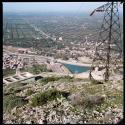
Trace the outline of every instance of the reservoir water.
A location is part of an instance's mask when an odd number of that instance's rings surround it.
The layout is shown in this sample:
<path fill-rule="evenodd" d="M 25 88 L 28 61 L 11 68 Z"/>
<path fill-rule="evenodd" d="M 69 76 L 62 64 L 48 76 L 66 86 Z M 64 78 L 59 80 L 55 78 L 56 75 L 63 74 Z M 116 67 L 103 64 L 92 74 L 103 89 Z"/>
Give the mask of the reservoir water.
<path fill-rule="evenodd" d="M 68 68 L 71 73 L 75 74 L 76 73 L 80 73 L 88 71 L 90 68 L 90 67 L 81 66 L 69 64 L 62 64 L 67 68 Z"/>

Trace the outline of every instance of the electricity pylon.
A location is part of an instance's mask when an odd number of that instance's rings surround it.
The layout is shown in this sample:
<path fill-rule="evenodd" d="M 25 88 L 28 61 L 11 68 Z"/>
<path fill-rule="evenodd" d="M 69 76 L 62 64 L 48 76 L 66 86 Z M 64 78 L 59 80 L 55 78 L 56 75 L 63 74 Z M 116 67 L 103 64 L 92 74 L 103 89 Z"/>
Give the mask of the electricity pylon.
<path fill-rule="evenodd" d="M 90 70 L 90 79 L 93 78 L 92 74 L 93 68 L 97 66 L 100 67 L 102 66 L 104 70 L 104 80 L 107 81 L 109 80 L 111 64 L 112 66 L 112 67 L 118 63 L 118 62 L 122 57 L 123 51 L 121 43 L 122 43 L 121 38 L 121 32 L 119 18 L 118 5 L 119 7 L 118 2 L 109 2 L 99 7 L 93 11 L 90 15 L 91 16 L 96 12 L 105 12 L 104 15 L 103 21 L 100 32 L 99 31 L 99 36 L 95 46 L 95 53 L 92 64 Z"/>

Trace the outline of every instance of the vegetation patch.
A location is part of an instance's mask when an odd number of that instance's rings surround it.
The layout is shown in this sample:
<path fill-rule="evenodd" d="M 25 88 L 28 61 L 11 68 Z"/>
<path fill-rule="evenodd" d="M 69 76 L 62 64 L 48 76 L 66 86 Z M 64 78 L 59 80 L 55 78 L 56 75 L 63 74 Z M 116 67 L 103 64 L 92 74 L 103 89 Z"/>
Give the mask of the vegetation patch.
<path fill-rule="evenodd" d="M 120 106 L 123 105 L 123 92 L 119 90 L 115 89 L 110 89 L 111 82 L 109 85 L 109 81 L 108 83 L 102 84 L 85 84 L 81 87 L 84 88 L 82 92 L 83 98 L 84 98 L 83 102 L 79 105 L 77 106 L 80 107 L 81 107 L 88 110 L 90 109 L 91 111 L 95 110 L 99 112 L 103 111 L 101 110 L 105 111 L 108 107 Z M 108 84 L 109 86 L 109 88 L 107 88 L 106 89 L 105 84 Z M 105 97 L 106 98 L 102 98 L 101 95 L 103 95 L 104 93 Z M 100 96 L 97 96 L 98 95 Z"/>
<path fill-rule="evenodd" d="M 107 99 L 107 103 L 111 105 L 119 105 L 123 104 L 123 92 L 118 90 L 114 90 L 110 91 L 106 91 L 108 92 L 106 94 L 108 98 Z"/>
<path fill-rule="evenodd" d="M 17 87 L 21 87 L 27 85 L 27 83 L 15 82 L 17 83 L 8 84 L 10 85 L 6 86 L 6 88 L 15 87 L 13 88 Z"/>
<path fill-rule="evenodd" d="M 95 79 L 91 80 L 91 83 L 96 84 L 103 84 L 103 82 L 102 81 L 94 80 Z"/>
<path fill-rule="evenodd" d="M 16 94 L 11 94 L 7 96 L 4 96 L 3 99 L 3 111 L 4 113 L 9 111 L 14 108 L 14 107 L 19 106 L 19 107 L 24 105 L 28 103 L 28 101 L 23 99 L 23 98 L 20 97 L 15 95 Z"/>
<path fill-rule="evenodd" d="M 28 89 L 26 93 L 27 96 L 29 96 L 33 94 L 35 92 L 33 90 L 29 89 Z"/>
<path fill-rule="evenodd" d="M 44 85 L 48 83 L 48 82 L 52 82 L 60 80 L 60 82 L 73 82 L 74 80 L 75 79 L 69 76 L 60 77 L 56 77 L 52 76 L 53 77 L 45 77 L 40 80 L 40 84 L 41 83 Z"/>
<path fill-rule="evenodd" d="M 124 105 L 123 104 L 123 92 L 117 91 L 113 91 L 115 92 L 108 92 L 106 93 L 107 97 L 104 102 L 100 105 L 95 105 L 92 107 L 90 107 L 94 109 L 92 110 L 95 110 L 99 112 L 102 112 L 102 109 L 104 111 L 109 107 L 113 107 L 117 105 L 118 106 Z"/>
<path fill-rule="evenodd" d="M 13 75 L 17 72 L 16 71 L 15 69 L 3 69 L 3 77 L 7 77 L 8 76 Z"/>
<path fill-rule="evenodd" d="M 68 93 L 59 91 L 55 89 L 51 89 L 42 93 L 40 93 L 34 96 L 31 100 L 32 103 L 30 104 L 35 107 L 36 106 L 40 106 L 47 103 L 49 101 L 56 100 L 56 99 L 61 97 L 61 95 L 65 97 L 69 96 L 68 95 Z"/>
<path fill-rule="evenodd" d="M 62 76 L 60 80 L 63 82 L 73 82 L 75 79 L 72 77 L 68 76 L 64 76 L 63 78 Z"/>
<path fill-rule="evenodd" d="M 25 71 L 35 74 L 40 74 L 42 72 L 46 72 L 51 71 L 47 69 L 46 65 L 42 65 L 36 64 L 31 67 L 28 67 L 22 70 Z"/>
<path fill-rule="evenodd" d="M 4 88 L 4 95 L 12 94 L 13 93 L 17 93 L 25 89 L 26 88 L 28 87 L 25 86 L 26 84 L 18 82 L 17 83 L 13 83 L 5 87 Z"/>
<path fill-rule="evenodd" d="M 47 82 L 52 82 L 57 81 L 62 78 L 60 77 L 45 77 L 43 78 L 39 81 L 43 83 L 43 85 L 49 83 Z"/>

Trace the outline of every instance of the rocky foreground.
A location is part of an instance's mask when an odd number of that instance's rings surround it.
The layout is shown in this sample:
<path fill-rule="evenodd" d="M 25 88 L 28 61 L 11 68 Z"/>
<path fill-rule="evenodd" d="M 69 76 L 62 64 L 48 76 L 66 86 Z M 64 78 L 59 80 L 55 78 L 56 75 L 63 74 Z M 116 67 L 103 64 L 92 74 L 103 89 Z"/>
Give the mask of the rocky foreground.
<path fill-rule="evenodd" d="M 67 124 L 84 124 L 82 123 L 91 124 L 95 124 L 93 123 L 99 124 L 103 123 L 104 124 L 115 124 L 120 121 L 123 117 L 123 81 L 121 80 L 115 81 L 111 81 L 107 83 L 99 83 L 95 81 L 91 82 L 87 79 L 84 80 L 67 77 L 62 77 L 58 78 L 54 77 L 52 79 L 48 78 L 38 81 L 34 83 L 26 83 L 28 84 L 21 83 L 17 83 L 9 85 L 4 87 L 4 101 L 3 105 L 4 109 L 3 122 L 5 124 L 60 124 L 58 123 Z M 9 98 L 14 95 L 15 103 Z M 23 100 L 26 103 L 22 103 Z"/>

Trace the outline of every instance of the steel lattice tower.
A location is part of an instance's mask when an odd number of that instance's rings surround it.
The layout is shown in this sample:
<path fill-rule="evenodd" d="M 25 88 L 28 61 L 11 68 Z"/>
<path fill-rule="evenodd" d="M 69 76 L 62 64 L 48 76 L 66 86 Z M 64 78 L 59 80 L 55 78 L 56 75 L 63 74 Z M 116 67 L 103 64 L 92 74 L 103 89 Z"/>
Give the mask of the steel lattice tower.
<path fill-rule="evenodd" d="M 121 32 L 119 18 L 118 5 L 119 7 L 118 2 L 108 2 L 108 3 L 101 6 L 94 10 L 90 15 L 90 16 L 94 14 L 94 12 L 105 12 L 104 15 L 103 22 L 101 26 L 101 30 L 100 30 L 98 39 L 95 46 L 95 53 L 91 67 L 90 72 L 90 79 L 93 78 L 92 75 L 93 68 L 97 66 L 99 67 L 103 67 L 101 68 L 104 69 L 104 80 L 107 81 L 109 80 L 110 72 L 110 68 L 116 66 L 121 60 L 123 53 L 121 37 Z"/>

